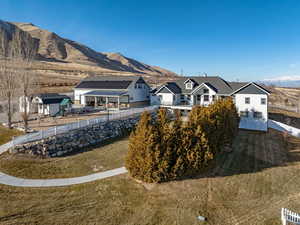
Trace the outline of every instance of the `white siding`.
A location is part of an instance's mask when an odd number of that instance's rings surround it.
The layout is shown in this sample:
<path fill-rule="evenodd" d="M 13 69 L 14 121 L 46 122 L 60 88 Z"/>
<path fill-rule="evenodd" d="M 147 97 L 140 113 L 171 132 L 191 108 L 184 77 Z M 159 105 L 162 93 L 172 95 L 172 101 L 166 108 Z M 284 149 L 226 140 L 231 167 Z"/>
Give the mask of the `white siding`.
<path fill-rule="evenodd" d="M 142 83 L 142 88 L 135 88 L 135 85 L 131 85 L 133 86 L 128 90 L 129 96 L 129 101 L 132 102 L 146 101 L 150 101 L 150 89 L 147 85 L 143 84 Z"/>
<path fill-rule="evenodd" d="M 236 94 L 235 97 L 235 103 L 239 113 L 242 111 L 249 111 L 249 118 L 253 118 L 254 114 L 254 112 L 261 112 L 262 114 L 263 119 L 267 120 L 268 118 L 268 95 L 264 94 Z M 245 98 L 248 97 L 250 98 L 250 104 L 246 104 L 245 102 Z M 266 99 L 266 103 L 265 105 L 261 104 L 261 99 L 264 98 Z"/>
<path fill-rule="evenodd" d="M 127 90 L 125 89 L 82 89 L 74 89 L 74 99 L 75 101 L 79 101 L 81 100 L 80 104 L 83 105 L 85 105 L 85 101 L 84 94 L 88 93 L 89 92 L 97 90 L 100 91 L 121 91 L 128 92 L 129 96 L 129 102 L 133 102 L 146 101 L 150 101 L 150 88 L 146 85 L 143 84 L 142 88 L 135 88 L 135 86 L 133 84 L 132 87 Z"/>
<path fill-rule="evenodd" d="M 157 96 L 159 96 L 160 100 L 160 104 L 165 105 L 174 105 L 173 100 L 173 94 L 171 93 L 158 93 Z"/>

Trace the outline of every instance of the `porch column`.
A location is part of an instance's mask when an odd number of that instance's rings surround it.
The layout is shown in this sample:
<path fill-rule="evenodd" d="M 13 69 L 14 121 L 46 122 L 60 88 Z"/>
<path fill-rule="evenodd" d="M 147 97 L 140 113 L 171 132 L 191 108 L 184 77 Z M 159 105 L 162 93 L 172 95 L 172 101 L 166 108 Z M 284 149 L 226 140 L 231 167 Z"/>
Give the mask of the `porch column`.
<path fill-rule="evenodd" d="M 106 104 L 106 110 L 108 107 L 108 97 L 106 97 L 106 101 L 105 106 Z"/>
<path fill-rule="evenodd" d="M 120 96 L 116 97 L 118 98 L 118 111 L 120 108 Z"/>
<path fill-rule="evenodd" d="M 94 107 L 97 107 L 97 97 L 95 95 L 94 99 L 95 97 Z"/>

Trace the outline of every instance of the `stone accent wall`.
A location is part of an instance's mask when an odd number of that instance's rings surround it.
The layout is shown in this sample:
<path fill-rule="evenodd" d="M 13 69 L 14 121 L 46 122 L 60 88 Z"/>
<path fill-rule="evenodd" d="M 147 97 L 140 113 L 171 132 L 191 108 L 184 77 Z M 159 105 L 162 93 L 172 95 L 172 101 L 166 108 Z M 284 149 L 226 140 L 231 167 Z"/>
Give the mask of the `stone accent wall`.
<path fill-rule="evenodd" d="M 78 151 L 83 149 L 94 145 L 99 144 L 105 140 L 122 136 L 126 134 L 132 130 L 139 120 L 139 116 L 135 116 L 137 117 L 113 121 L 106 122 L 93 125 L 84 128 L 73 130 L 65 134 L 54 136 L 41 140 L 16 146 L 13 148 L 9 149 L 9 153 L 22 153 L 41 156 L 46 157 L 55 157 L 63 155 L 71 152 Z"/>

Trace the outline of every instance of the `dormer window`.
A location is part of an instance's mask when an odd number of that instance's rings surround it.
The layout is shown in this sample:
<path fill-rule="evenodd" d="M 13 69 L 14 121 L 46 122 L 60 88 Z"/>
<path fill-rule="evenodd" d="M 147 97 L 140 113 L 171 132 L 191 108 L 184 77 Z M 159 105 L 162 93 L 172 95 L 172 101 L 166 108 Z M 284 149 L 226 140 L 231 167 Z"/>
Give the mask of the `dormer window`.
<path fill-rule="evenodd" d="M 193 89 L 193 83 L 190 81 L 186 83 L 186 89 Z"/>

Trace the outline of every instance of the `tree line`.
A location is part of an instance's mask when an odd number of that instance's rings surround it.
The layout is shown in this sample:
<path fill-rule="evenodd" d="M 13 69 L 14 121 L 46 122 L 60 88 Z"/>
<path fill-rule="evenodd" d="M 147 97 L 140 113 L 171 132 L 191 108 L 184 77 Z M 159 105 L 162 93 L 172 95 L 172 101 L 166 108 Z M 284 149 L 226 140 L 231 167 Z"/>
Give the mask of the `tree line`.
<path fill-rule="evenodd" d="M 219 100 L 207 107 L 200 106 L 196 106 L 190 111 L 187 122 L 183 122 L 179 111 L 175 111 L 175 118 L 173 119 L 169 116 L 166 109 L 160 109 L 157 114 L 156 118 L 152 118 L 148 112 L 144 112 L 136 128 L 131 134 L 129 140 L 129 150 L 126 157 L 126 167 L 132 177 L 145 182 L 162 182 L 177 179 L 199 173 L 205 169 L 209 164 L 221 151 L 224 146 L 232 145 L 233 139 L 237 131 L 238 125 L 238 115 L 235 105 L 231 99 Z"/>

